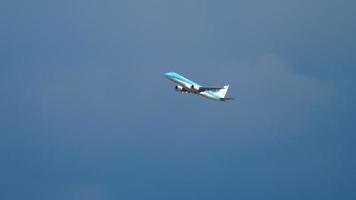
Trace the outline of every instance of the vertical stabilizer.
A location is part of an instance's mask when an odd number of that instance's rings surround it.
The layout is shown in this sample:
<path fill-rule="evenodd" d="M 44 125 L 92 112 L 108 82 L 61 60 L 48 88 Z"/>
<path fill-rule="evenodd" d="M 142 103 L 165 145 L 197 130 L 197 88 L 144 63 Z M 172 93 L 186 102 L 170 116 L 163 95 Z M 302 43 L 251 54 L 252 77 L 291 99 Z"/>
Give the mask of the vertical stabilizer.
<path fill-rule="evenodd" d="M 217 92 L 216 93 L 219 97 L 224 98 L 225 97 L 229 87 L 229 85 L 226 85 L 222 88 L 224 89 L 221 89 Z"/>

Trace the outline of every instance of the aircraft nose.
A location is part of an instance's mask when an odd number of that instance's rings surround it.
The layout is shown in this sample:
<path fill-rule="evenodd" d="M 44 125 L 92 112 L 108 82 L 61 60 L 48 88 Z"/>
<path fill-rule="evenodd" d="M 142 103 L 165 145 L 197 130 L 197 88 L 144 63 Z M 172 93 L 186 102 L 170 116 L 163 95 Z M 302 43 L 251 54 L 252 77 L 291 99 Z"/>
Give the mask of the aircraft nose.
<path fill-rule="evenodd" d="M 170 72 L 168 72 L 164 74 L 166 77 L 170 77 Z"/>

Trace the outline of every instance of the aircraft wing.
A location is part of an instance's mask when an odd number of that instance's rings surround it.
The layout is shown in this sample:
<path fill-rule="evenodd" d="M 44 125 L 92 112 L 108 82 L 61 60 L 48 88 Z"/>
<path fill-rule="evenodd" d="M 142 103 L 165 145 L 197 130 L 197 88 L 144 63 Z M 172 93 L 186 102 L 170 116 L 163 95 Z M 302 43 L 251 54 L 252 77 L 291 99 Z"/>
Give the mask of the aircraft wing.
<path fill-rule="evenodd" d="M 217 91 L 225 88 L 217 87 L 209 87 L 201 86 L 203 87 L 199 87 L 199 92 L 210 91 Z"/>

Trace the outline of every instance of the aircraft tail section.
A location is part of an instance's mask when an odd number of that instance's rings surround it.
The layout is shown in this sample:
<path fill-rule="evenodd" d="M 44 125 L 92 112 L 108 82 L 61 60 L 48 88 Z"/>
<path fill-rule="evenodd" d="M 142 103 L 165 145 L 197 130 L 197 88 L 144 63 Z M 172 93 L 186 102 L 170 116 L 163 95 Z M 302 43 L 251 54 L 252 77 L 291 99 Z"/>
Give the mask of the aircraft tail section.
<path fill-rule="evenodd" d="M 229 85 L 225 85 L 223 88 L 216 92 L 216 94 L 222 98 L 225 98 L 227 92 L 229 87 Z"/>

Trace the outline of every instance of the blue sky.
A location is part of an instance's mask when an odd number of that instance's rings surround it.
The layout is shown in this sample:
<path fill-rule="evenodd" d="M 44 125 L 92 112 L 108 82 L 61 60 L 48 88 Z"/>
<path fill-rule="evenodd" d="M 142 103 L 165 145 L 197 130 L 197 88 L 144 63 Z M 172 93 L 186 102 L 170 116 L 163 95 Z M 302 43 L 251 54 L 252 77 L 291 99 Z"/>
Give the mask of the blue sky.
<path fill-rule="evenodd" d="M 355 123 L 356 117 L 355 99 L 356 31 L 355 18 L 356 6 L 353 1 L 258 1 L 254 0 L 230 1 L 197 0 L 167 1 L 160 0 L 146 1 L 81 0 L 75 1 L 24 1 L 5 0 L 0 3 L 0 93 L 0 199 L 228 199 L 356 199 Z M 192 95 L 175 93 L 173 84 L 164 78 L 163 73 L 174 70 L 203 85 L 217 85 L 230 84 L 229 95 L 238 99 L 227 103 L 214 102 Z"/>

